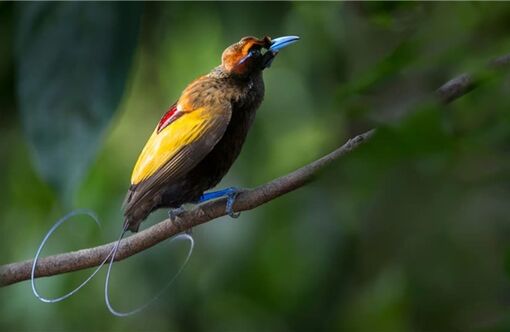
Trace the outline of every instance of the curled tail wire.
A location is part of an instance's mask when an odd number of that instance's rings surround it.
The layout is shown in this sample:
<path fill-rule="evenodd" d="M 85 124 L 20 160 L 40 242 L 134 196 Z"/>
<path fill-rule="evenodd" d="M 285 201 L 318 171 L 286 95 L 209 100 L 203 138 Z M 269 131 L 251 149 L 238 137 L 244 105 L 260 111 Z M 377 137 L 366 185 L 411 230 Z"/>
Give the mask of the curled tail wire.
<path fill-rule="evenodd" d="M 105 301 L 109 311 L 114 315 L 120 317 L 126 317 L 137 313 L 145 309 L 159 298 L 167 288 L 171 285 L 184 269 L 190 259 L 194 246 L 194 239 L 189 233 L 183 233 L 171 238 L 170 242 L 177 240 L 185 240 L 189 241 L 189 247 L 188 252 L 184 261 L 181 265 L 179 269 L 163 288 L 151 299 L 137 308 L 127 312 L 121 312 L 114 309 L 111 303 L 109 295 L 109 284 L 111 272 L 114 260 L 120 245 L 120 243 L 128 229 L 127 223 L 124 227 L 117 241 L 112 249 L 104 259 L 88 277 L 77 287 L 62 296 L 54 298 L 48 298 L 44 297 L 38 292 L 35 281 L 35 273 L 39 257 L 44 247 L 51 236 L 61 225 L 69 220 L 73 217 L 79 215 L 84 215 L 88 216 L 100 227 L 102 227 L 97 217 L 91 210 L 79 209 L 70 212 L 55 223 L 45 235 L 36 252 L 33 261 L 31 272 L 31 286 L 33 294 L 40 300 L 47 303 L 56 303 L 64 300 L 72 296 L 87 284 L 99 271 L 109 261 L 106 277 L 104 291 Z"/>
<path fill-rule="evenodd" d="M 105 283 L 104 293 L 105 297 L 105 302 L 107 306 L 109 311 L 114 315 L 120 317 L 124 317 L 132 315 L 137 313 L 145 309 L 157 300 L 175 280 L 180 274 L 184 268 L 187 264 L 190 258 L 193 251 L 194 245 L 194 240 L 192 236 L 187 233 L 183 233 L 176 236 L 170 239 L 170 243 L 176 240 L 185 240 L 189 241 L 189 247 L 188 252 L 184 261 L 181 265 L 179 269 L 167 283 L 157 292 L 155 296 L 143 304 L 136 308 L 132 310 L 124 312 L 119 311 L 113 308 L 110 300 L 109 293 L 109 284 L 112 266 L 118 249 L 121 241 L 127 230 L 127 226 L 125 226 L 124 229 L 120 235 L 116 244 L 112 251 L 113 252 L 111 256 L 107 271 Z"/>
<path fill-rule="evenodd" d="M 68 221 L 72 217 L 79 215 L 86 215 L 93 219 L 96 224 L 100 227 L 102 227 L 96 215 L 92 211 L 81 209 L 75 210 L 69 213 L 57 221 L 45 235 L 35 254 L 33 261 L 31 272 L 31 286 L 33 294 L 40 300 L 47 303 L 56 303 L 66 299 L 73 295 L 86 285 L 99 271 L 104 265 L 112 254 L 115 248 L 114 247 L 101 263 L 81 284 L 71 291 L 62 296 L 54 298 L 48 298 L 41 296 L 36 287 L 35 278 L 35 271 L 40 254 L 46 243 L 52 234 L 64 223 Z"/>

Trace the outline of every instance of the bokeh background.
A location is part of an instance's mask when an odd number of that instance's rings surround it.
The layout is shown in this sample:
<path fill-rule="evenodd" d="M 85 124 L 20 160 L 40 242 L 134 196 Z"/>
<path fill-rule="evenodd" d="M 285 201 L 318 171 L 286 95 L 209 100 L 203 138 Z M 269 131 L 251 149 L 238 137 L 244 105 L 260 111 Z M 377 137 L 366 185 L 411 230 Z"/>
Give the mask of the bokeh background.
<path fill-rule="evenodd" d="M 242 215 L 238 220 L 223 218 L 194 229 L 196 248 L 188 266 L 165 294 L 146 311 L 128 318 L 114 318 L 106 309 L 103 297 L 104 270 L 76 296 L 57 304 L 44 304 L 32 296 L 28 281 L 0 289 L 0 330 L 5 331 L 298 331 L 510 331 L 510 82 L 508 73 L 487 77 L 472 92 L 446 107 L 434 103 L 434 91 L 445 81 L 463 72 L 480 72 L 491 58 L 510 52 L 510 5 L 506 3 L 310 3 L 304 2 L 204 3 L 1 3 L 0 11 L 0 264 L 31 258 L 46 231 L 60 217 L 75 208 L 93 209 L 102 221 L 102 231 L 84 218 L 77 218 L 56 233 L 44 254 L 81 248 L 114 240 L 122 225 L 121 205 L 135 159 L 160 117 L 188 82 L 219 64 L 221 50 L 246 35 L 265 36 L 300 35 L 302 41 L 282 51 L 265 75 L 266 97 L 241 155 L 221 186 L 253 187 L 293 170 L 329 152 L 355 134 L 379 126 L 378 135 L 366 145 L 330 166 L 312 184 Z M 114 267 L 112 301 L 118 310 L 128 310 L 152 296 L 178 268 L 186 250 L 185 243 L 163 243 Z M 39 280 L 38 286 L 44 296 L 59 296 L 80 282 L 88 271 Z M 152 216 L 146 226 L 165 218 L 165 210 Z"/>

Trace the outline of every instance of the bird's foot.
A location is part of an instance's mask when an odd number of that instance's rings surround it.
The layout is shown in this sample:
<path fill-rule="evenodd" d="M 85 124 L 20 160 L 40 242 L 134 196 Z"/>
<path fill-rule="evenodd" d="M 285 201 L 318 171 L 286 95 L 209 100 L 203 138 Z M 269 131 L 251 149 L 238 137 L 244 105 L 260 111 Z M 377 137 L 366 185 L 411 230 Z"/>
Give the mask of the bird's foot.
<path fill-rule="evenodd" d="M 234 187 L 230 187 L 224 189 L 212 192 L 204 193 L 199 199 L 198 203 L 202 203 L 210 200 L 223 197 L 227 197 L 226 209 L 226 213 L 232 218 L 238 218 L 241 212 L 233 212 L 233 205 L 237 196 L 241 191 Z"/>
<path fill-rule="evenodd" d="M 168 211 L 168 215 L 171 221 L 174 222 L 176 221 L 177 217 L 178 217 L 186 210 L 182 207 L 177 207 L 179 208 L 172 208 Z"/>
<path fill-rule="evenodd" d="M 182 207 L 177 208 L 173 208 L 168 211 L 168 215 L 172 223 L 178 228 L 181 228 L 177 219 L 182 213 L 186 211 L 186 209 L 181 206 Z M 190 228 L 185 230 L 184 229 L 184 233 L 189 234 L 187 235 L 192 235 L 192 229 Z"/>
<path fill-rule="evenodd" d="M 240 216 L 240 212 L 234 212 L 233 209 L 233 205 L 237 196 L 239 192 L 237 189 L 234 189 L 234 190 L 227 194 L 226 213 L 232 218 L 237 218 Z"/>

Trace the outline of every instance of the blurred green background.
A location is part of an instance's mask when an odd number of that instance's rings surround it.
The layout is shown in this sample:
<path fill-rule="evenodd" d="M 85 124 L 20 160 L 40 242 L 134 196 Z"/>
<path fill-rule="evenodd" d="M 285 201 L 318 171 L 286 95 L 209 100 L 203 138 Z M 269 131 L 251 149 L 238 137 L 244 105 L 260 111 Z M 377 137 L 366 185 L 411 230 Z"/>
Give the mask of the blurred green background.
<path fill-rule="evenodd" d="M 481 70 L 490 58 L 510 52 L 510 5 L 506 3 L 292 3 L 1 3 L 0 8 L 0 197 L 0 264 L 31 258 L 46 231 L 61 216 L 76 207 L 95 210 L 104 224 L 101 231 L 83 217 L 58 230 L 44 254 L 81 248 L 114 240 L 122 225 L 121 205 L 135 160 L 159 118 L 189 82 L 219 64 L 222 50 L 246 35 L 265 36 L 300 35 L 302 41 L 282 51 L 265 75 L 266 97 L 241 155 L 221 186 L 253 187 L 293 170 L 329 152 L 350 137 L 373 127 L 382 128 L 371 142 L 332 165 L 310 185 L 244 214 L 237 220 L 223 218 L 194 229 L 197 245 L 189 265 L 161 299 L 143 313 L 123 319 L 110 316 L 103 299 L 104 271 L 72 299 L 56 304 L 44 304 L 32 295 L 27 281 L 0 289 L 0 330 L 5 331 L 297 331 L 510 331 L 510 83 L 508 73 L 491 77 L 470 93 L 446 107 L 430 102 L 434 90 L 456 74 Z M 178 267 L 186 250 L 184 243 L 165 243 L 116 265 L 113 273 L 112 300 L 118 310 L 127 310 L 151 297 Z M 88 271 L 39 280 L 42 295 L 59 296 L 79 283 Z M 145 227 L 165 217 L 165 210 L 152 215 Z"/>

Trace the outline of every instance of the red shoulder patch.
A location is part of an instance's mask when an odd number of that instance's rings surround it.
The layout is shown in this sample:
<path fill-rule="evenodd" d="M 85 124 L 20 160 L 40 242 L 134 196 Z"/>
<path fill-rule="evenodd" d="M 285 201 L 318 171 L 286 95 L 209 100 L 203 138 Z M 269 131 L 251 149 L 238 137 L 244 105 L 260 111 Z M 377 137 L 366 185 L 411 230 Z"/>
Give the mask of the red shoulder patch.
<path fill-rule="evenodd" d="M 183 114 L 177 111 L 177 103 L 174 103 L 163 116 L 159 122 L 159 123 L 157 127 L 157 133 L 158 133 L 178 118 L 179 116 Z"/>

